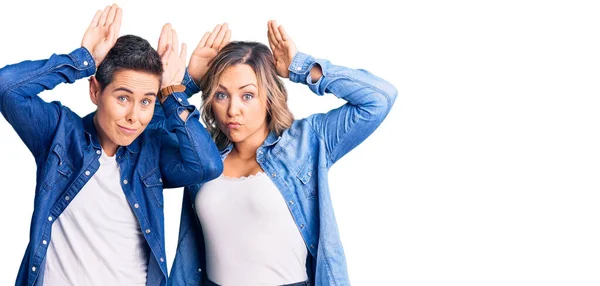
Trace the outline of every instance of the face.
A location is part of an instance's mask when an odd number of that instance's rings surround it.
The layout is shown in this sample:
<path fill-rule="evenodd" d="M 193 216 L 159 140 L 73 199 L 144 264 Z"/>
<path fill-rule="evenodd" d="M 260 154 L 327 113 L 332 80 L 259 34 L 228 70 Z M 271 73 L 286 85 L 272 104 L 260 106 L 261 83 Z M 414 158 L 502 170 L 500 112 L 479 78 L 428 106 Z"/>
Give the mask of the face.
<path fill-rule="evenodd" d="M 157 91 L 159 87 L 160 81 L 159 76 L 153 75 L 148 73 L 130 70 L 121 70 L 114 74 L 113 81 L 100 92 L 100 87 L 95 78 L 92 78 L 90 85 L 90 95 L 93 103 L 97 105 L 97 111 L 94 120 L 98 133 L 100 143 L 107 154 L 115 154 L 117 146 L 126 146 L 130 144 L 140 135 L 152 118 Z"/>
<path fill-rule="evenodd" d="M 252 142 L 256 144 L 262 143 L 268 134 L 266 96 L 259 95 L 258 84 L 256 75 L 252 68 L 246 64 L 239 64 L 226 69 L 219 79 L 217 88 L 212 97 L 212 108 L 218 127 L 227 137 L 232 143 Z"/>

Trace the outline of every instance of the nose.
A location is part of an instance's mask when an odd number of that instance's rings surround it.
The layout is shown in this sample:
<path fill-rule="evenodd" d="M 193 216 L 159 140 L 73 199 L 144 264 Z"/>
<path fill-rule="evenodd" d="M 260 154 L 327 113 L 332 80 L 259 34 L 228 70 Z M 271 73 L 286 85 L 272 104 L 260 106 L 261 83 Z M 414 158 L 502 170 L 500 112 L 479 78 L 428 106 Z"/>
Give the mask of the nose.
<path fill-rule="evenodd" d="M 137 105 L 135 104 L 131 104 L 127 112 L 126 117 L 127 122 L 131 124 L 137 123 L 139 119 L 139 109 Z"/>
<path fill-rule="evenodd" d="M 234 117 L 240 114 L 240 100 L 235 97 L 233 97 L 229 102 L 228 111 L 227 109 L 228 116 L 233 117 Z"/>

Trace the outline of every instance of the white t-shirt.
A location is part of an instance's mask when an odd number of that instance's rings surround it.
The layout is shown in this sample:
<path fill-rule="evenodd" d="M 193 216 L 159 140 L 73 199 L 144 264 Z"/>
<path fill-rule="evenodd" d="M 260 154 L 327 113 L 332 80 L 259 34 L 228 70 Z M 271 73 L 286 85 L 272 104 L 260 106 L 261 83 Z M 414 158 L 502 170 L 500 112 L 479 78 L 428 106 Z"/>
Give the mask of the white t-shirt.
<path fill-rule="evenodd" d="M 222 176 L 203 185 L 195 198 L 197 214 L 202 225 L 206 246 L 207 274 L 210 280 L 221 285 L 275 285 L 290 284 L 307 280 L 306 266 L 307 248 L 282 195 L 272 181 L 263 172 L 253 176 L 235 179 Z"/>
<path fill-rule="evenodd" d="M 149 249 L 146 243 L 137 220 L 127 201 L 120 184 L 120 176 L 119 167 L 114 156 L 110 158 L 102 151 L 99 170 L 93 175 L 53 224 L 52 231 L 47 253 L 44 274 L 44 285 L 52 286 L 61 285 L 146 285 L 146 280 Z"/>

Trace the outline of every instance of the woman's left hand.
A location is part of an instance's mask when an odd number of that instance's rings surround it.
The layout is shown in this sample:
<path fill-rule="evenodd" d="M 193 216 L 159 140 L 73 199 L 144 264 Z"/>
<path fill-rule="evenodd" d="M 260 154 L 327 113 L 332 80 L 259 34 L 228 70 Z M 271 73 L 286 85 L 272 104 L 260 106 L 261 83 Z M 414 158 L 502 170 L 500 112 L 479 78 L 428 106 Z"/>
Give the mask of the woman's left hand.
<path fill-rule="evenodd" d="M 293 59 L 297 52 L 297 49 L 295 44 L 287 34 L 283 27 L 283 26 L 277 24 L 276 20 L 270 20 L 268 23 L 268 36 L 269 44 L 273 54 L 278 75 L 284 78 L 289 78 L 289 71 L 288 69 Z"/>

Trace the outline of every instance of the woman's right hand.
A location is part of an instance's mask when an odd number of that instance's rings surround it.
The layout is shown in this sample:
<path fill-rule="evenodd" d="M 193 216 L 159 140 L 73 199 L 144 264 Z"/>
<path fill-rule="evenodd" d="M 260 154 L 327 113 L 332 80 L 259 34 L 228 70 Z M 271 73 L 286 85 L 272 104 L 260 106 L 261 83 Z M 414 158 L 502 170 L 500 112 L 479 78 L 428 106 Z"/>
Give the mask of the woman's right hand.
<path fill-rule="evenodd" d="M 195 82 L 199 84 L 202 81 L 208 70 L 208 65 L 210 62 L 225 45 L 229 43 L 231 36 L 231 31 L 226 23 L 216 25 L 212 32 L 206 32 L 197 47 L 192 53 L 188 67 L 188 72 Z"/>

